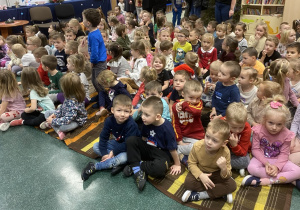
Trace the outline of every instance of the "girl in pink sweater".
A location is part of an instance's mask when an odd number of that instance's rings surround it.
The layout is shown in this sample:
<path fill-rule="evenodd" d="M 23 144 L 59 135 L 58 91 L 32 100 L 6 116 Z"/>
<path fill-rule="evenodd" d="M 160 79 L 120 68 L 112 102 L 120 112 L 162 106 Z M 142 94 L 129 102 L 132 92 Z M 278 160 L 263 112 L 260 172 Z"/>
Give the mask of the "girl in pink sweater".
<path fill-rule="evenodd" d="M 290 113 L 287 107 L 281 102 L 285 99 L 281 96 L 276 96 L 272 99 L 266 99 L 267 104 L 266 105 L 263 116 L 262 123 L 253 127 L 252 153 L 253 157 L 249 163 L 248 170 L 251 175 L 246 176 L 242 181 L 242 185 L 246 186 L 251 185 L 257 186 L 262 185 L 292 183 L 296 185 L 299 190 L 300 186 L 300 167 L 288 160 L 289 157 L 291 140 L 295 137 L 294 133 L 286 128 L 286 124 L 290 118 Z"/>

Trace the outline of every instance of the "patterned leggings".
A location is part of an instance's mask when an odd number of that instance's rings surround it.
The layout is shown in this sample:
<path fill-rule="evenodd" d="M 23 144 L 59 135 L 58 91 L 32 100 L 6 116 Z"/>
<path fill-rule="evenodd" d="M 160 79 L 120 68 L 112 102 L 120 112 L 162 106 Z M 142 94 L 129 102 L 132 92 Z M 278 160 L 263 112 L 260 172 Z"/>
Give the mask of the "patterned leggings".
<path fill-rule="evenodd" d="M 12 120 L 21 118 L 21 112 L 17 111 L 12 111 L 8 112 L 4 112 L 0 117 L 0 122 L 7 122 L 12 121 Z"/>

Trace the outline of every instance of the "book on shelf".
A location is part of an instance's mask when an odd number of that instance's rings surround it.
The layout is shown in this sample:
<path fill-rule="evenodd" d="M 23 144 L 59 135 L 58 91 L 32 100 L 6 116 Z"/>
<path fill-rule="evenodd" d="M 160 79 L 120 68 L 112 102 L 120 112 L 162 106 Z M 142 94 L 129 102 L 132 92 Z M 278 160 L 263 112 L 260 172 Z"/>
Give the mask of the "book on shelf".
<path fill-rule="evenodd" d="M 262 4 L 262 0 L 248 0 L 244 2 L 247 4 Z"/>
<path fill-rule="evenodd" d="M 264 0 L 264 4 L 284 4 L 285 2 L 285 0 Z"/>
<path fill-rule="evenodd" d="M 243 10 L 243 14 L 252 15 L 260 15 L 261 14 L 259 9 L 245 8 Z"/>

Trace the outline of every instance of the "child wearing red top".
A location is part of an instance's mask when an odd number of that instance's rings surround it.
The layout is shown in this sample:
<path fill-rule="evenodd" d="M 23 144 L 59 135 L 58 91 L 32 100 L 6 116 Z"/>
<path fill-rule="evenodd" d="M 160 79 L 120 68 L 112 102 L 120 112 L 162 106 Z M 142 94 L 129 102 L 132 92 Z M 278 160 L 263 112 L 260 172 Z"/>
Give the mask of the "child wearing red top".
<path fill-rule="evenodd" d="M 222 119 L 226 120 L 229 125 L 231 134 L 230 135 L 229 142 L 228 146 L 231 152 L 231 164 L 233 169 L 239 169 L 240 175 L 245 177 L 245 168 L 247 168 L 250 162 L 249 152 L 251 148 L 251 140 L 250 142 L 251 134 L 251 127 L 247 120 L 247 110 L 242 102 L 232 102 L 228 107 L 226 111 L 226 117 L 222 118 Z"/>
<path fill-rule="evenodd" d="M 201 100 L 201 95 L 203 91 L 201 84 L 195 80 L 190 80 L 185 83 L 182 91 L 182 95 L 184 99 L 176 103 L 172 107 L 172 114 L 173 112 L 172 122 L 175 132 L 177 142 L 178 146 L 177 153 L 185 155 L 189 155 L 194 143 L 204 138 L 204 129 L 202 125 L 201 119 L 201 112 L 203 108 L 203 103 Z"/>
<path fill-rule="evenodd" d="M 48 55 L 48 54 L 47 50 L 43 47 L 38 47 L 40 48 L 37 48 L 32 52 L 34 56 L 37 63 L 41 63 L 40 64 L 37 70 L 38 74 L 45 86 L 49 86 L 50 85 L 50 81 L 48 76 L 48 72 L 44 70 L 43 70 L 41 62 L 41 57 L 44 55 Z"/>

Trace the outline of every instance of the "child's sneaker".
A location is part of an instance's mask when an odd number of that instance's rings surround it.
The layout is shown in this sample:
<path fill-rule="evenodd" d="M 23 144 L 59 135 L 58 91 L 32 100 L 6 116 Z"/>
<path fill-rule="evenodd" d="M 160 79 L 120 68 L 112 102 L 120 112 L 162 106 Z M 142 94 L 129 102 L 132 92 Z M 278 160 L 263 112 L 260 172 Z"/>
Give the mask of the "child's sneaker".
<path fill-rule="evenodd" d="M 123 170 L 123 175 L 126 177 L 128 177 L 132 175 L 133 174 L 132 167 L 131 169 L 130 165 L 126 165 L 124 169 Z"/>
<path fill-rule="evenodd" d="M 43 129 L 51 128 L 51 125 L 47 122 L 45 121 L 41 123 L 39 127 L 41 128 L 39 129 L 45 130 Z"/>
<path fill-rule="evenodd" d="M 199 201 L 200 199 L 200 193 L 188 190 L 186 191 L 185 192 L 182 197 L 182 201 L 184 202 Z"/>
<path fill-rule="evenodd" d="M 23 124 L 23 119 L 16 119 L 14 120 L 13 120 L 10 122 L 10 126 L 18 126 Z"/>
<path fill-rule="evenodd" d="M 60 140 L 64 140 L 65 136 L 65 133 L 60 131 L 59 130 L 58 135 L 60 139 Z"/>
<path fill-rule="evenodd" d="M 240 176 L 245 177 L 245 169 L 241 169 L 239 170 Z"/>
<path fill-rule="evenodd" d="M 107 109 L 103 108 L 101 109 L 99 109 L 101 110 L 97 112 L 96 115 L 99 116 L 105 116 L 109 113 Z"/>
<path fill-rule="evenodd" d="M 135 174 L 134 173 L 136 183 L 139 190 L 142 191 L 144 188 L 146 181 L 146 175 L 144 171 L 141 170 L 139 171 Z"/>
<path fill-rule="evenodd" d="M 122 165 L 118 165 L 112 168 L 111 173 L 112 176 L 115 176 L 116 175 L 122 171 L 123 171 L 123 170 L 125 166 L 124 164 L 120 164 Z"/>
<path fill-rule="evenodd" d="M 90 176 L 96 172 L 95 165 L 93 162 L 89 162 L 85 168 L 83 170 L 81 174 L 81 177 L 83 181 L 87 180 L 89 177 Z"/>
<path fill-rule="evenodd" d="M 227 203 L 231 203 L 229 204 L 233 203 L 233 197 L 231 193 L 229 194 L 227 194 Z"/>
<path fill-rule="evenodd" d="M 10 128 L 10 123 L 6 122 L 7 123 L 1 123 L 0 125 L 0 129 L 1 131 L 5 131 L 8 130 L 9 126 Z"/>

